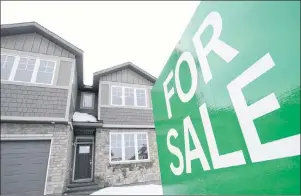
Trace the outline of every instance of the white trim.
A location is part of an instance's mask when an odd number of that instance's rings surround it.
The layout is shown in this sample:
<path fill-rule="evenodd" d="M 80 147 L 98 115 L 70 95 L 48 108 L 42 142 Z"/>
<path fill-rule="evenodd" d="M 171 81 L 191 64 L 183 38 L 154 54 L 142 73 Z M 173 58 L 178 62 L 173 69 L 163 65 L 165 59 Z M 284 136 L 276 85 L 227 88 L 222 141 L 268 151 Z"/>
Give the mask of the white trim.
<path fill-rule="evenodd" d="M 50 147 L 48 159 L 47 166 L 46 175 L 45 182 L 44 191 L 44 195 L 48 194 L 47 193 L 47 191 L 48 179 L 47 181 L 48 177 L 49 167 L 50 163 L 52 150 L 53 138 L 52 138 L 50 143 Z"/>
<path fill-rule="evenodd" d="M 36 79 L 39 67 L 41 66 L 39 66 L 40 64 L 40 59 L 36 59 L 35 64 L 32 75 L 31 80 L 30 82 L 33 83 L 37 82 L 36 81 Z"/>
<path fill-rule="evenodd" d="M 13 54 L 3 53 L 1 53 L 1 55 L 4 54 L 2 55 L 14 56 L 16 57 L 11 70 L 10 76 L 8 77 L 8 81 L 13 81 L 14 77 L 16 73 L 18 64 L 19 64 L 20 56 Z M 2 79 L 1 80 L 2 82 Z"/>
<path fill-rule="evenodd" d="M 28 86 L 37 87 L 52 88 L 65 89 L 69 89 L 69 87 L 67 86 L 57 86 L 44 84 L 34 83 L 29 83 L 21 82 L 13 81 L 5 80 L 1 79 L 1 84 L 10 84 L 15 85 Z"/>
<path fill-rule="evenodd" d="M 109 163 L 112 164 L 120 164 L 131 163 L 148 162 L 150 161 L 149 146 L 149 141 L 148 132 L 146 131 L 142 131 L 144 132 L 138 131 L 140 132 L 110 132 L 109 135 Z M 121 135 L 121 143 L 122 157 L 122 161 L 111 161 L 111 136 L 114 135 Z M 135 160 L 125 160 L 125 153 L 124 136 L 126 134 L 132 134 L 134 135 L 135 151 Z M 148 157 L 147 159 L 139 160 L 138 157 L 138 149 L 137 136 L 138 134 L 142 134 L 146 135 L 147 145 L 148 153 Z"/>
<path fill-rule="evenodd" d="M 51 140 L 53 136 L 53 134 L 1 134 L 1 140 L 5 141 L 8 140 Z"/>
<path fill-rule="evenodd" d="M 68 120 L 69 119 L 61 118 L 44 117 L 31 117 L 15 116 L 1 116 L 1 122 L 2 120 L 13 121 L 35 121 L 39 122 L 41 121 L 58 122 L 66 122 L 67 124 Z"/>
<path fill-rule="evenodd" d="M 56 73 L 56 69 L 58 64 L 56 60 L 51 60 L 43 58 L 37 58 L 37 59 L 39 63 L 37 67 L 38 67 L 36 71 L 36 73 L 34 72 L 33 74 L 33 78 L 35 78 L 34 83 L 38 84 L 53 85 L 55 73 Z M 40 83 L 36 82 L 36 78 L 38 74 L 38 70 L 40 66 L 40 62 L 41 60 L 49 62 L 53 62 L 54 64 L 53 72 L 51 80 L 51 83 L 50 84 Z M 36 74 L 35 76 L 34 74 L 35 74 Z"/>
<path fill-rule="evenodd" d="M 139 87 L 123 86 L 115 85 L 111 85 L 110 88 L 110 105 L 114 107 L 130 107 L 142 109 L 146 108 L 150 108 L 148 107 L 147 98 L 146 89 L 144 88 Z M 134 104 L 133 106 L 125 105 L 125 90 L 126 88 L 131 89 L 133 89 L 134 97 Z M 113 88 L 121 88 L 122 96 L 121 94 L 122 103 L 121 105 L 115 104 L 113 104 Z M 137 103 L 137 97 L 136 90 L 144 90 L 145 96 L 145 106 L 138 106 Z"/>
<path fill-rule="evenodd" d="M 124 86 L 128 87 L 139 88 L 152 89 L 153 87 L 153 85 L 146 85 L 138 84 L 124 83 L 120 82 L 106 81 L 101 81 L 100 79 L 99 84 L 107 84 L 115 86 Z"/>
<path fill-rule="evenodd" d="M 146 89 L 144 88 L 135 88 L 134 97 L 135 95 L 135 106 L 141 108 L 147 108 L 148 107 L 149 108 L 148 104 L 147 93 Z M 145 99 L 145 105 L 143 106 L 138 106 L 137 103 L 137 96 L 136 91 L 138 90 L 143 90 L 144 91 Z"/>
<path fill-rule="evenodd" d="M 100 105 L 100 107 L 111 108 L 118 108 L 129 109 L 133 109 L 142 110 L 140 109 L 147 110 L 151 110 L 154 108 L 146 107 L 140 107 L 128 106 L 114 105 Z"/>
<path fill-rule="evenodd" d="M 153 129 L 156 127 L 153 125 L 126 125 L 110 124 L 103 124 L 103 128 L 148 128 Z"/>
<path fill-rule="evenodd" d="M 2 52 L 1 50 L 1 55 L 14 56 L 16 57 L 11 70 L 8 80 L 5 80 L 1 79 L 1 83 L 3 81 L 17 82 L 22 83 L 40 84 L 47 85 L 45 86 L 53 85 L 54 76 L 56 72 L 57 60 L 50 59 L 37 57 L 37 56 L 21 54 L 12 54 L 8 52 Z M 31 77 L 30 81 L 23 81 L 15 80 L 15 76 L 17 72 L 19 64 L 21 58 L 34 59 L 36 60 L 35 63 L 33 71 Z M 51 83 L 49 84 L 42 83 L 36 82 L 36 79 L 38 74 L 38 70 L 40 66 L 40 60 L 42 60 L 52 62 L 54 63 L 54 68 L 52 74 Z"/>

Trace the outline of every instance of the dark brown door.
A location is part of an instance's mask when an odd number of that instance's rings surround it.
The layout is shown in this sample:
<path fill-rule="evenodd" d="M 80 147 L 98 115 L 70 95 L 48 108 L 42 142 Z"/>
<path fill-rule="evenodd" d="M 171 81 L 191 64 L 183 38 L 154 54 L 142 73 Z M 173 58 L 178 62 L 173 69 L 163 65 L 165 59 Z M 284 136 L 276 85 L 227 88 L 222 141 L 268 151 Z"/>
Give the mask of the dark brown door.
<path fill-rule="evenodd" d="M 75 171 L 74 176 L 74 180 L 79 180 L 84 179 L 88 180 L 91 179 L 92 169 L 92 144 L 77 144 L 76 149 Z"/>

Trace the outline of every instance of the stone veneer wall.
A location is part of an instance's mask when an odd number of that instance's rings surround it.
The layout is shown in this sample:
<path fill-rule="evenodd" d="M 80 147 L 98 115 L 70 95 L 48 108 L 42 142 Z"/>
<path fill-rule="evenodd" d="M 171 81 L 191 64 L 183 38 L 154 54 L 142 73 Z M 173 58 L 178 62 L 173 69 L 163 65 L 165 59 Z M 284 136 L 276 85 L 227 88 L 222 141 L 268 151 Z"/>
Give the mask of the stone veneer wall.
<path fill-rule="evenodd" d="M 22 134 L 32 134 L 30 135 L 39 134 L 53 134 L 51 148 L 50 150 L 51 154 L 48 169 L 48 176 L 47 181 L 46 194 L 61 194 L 64 190 L 65 186 L 69 179 L 69 170 L 71 161 L 72 143 L 73 133 L 70 127 L 66 125 L 56 124 L 28 124 L 6 123 L 1 123 L 1 137 L 5 137 L 5 135 Z"/>
<path fill-rule="evenodd" d="M 95 165 L 94 176 L 95 182 L 104 187 L 116 185 L 132 184 L 151 181 L 155 181 L 159 182 L 161 181 L 156 141 L 156 135 L 154 130 L 136 130 L 132 131 L 148 132 L 150 160 L 149 162 L 145 162 L 125 164 L 109 164 L 109 137 L 110 129 L 97 129 L 96 133 L 95 142 Z M 111 129 L 112 132 L 130 132 L 129 130 L 121 129 Z"/>

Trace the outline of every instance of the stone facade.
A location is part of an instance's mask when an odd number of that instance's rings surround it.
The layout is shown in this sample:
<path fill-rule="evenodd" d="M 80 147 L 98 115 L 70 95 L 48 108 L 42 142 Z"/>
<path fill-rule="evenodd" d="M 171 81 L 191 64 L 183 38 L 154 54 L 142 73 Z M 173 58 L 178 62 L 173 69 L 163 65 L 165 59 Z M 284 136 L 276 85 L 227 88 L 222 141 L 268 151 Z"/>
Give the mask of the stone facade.
<path fill-rule="evenodd" d="M 52 134 L 52 140 L 50 148 L 51 153 L 48 168 L 47 184 L 46 189 L 46 194 L 61 194 L 63 191 L 69 177 L 70 172 L 69 171 L 71 160 L 72 144 L 73 132 L 68 125 L 56 124 L 28 124 L 6 123 L 1 123 L 1 137 L 16 135 L 25 134 L 23 135 L 48 134 Z"/>
<path fill-rule="evenodd" d="M 112 186 L 138 183 L 151 181 L 155 181 L 160 182 L 160 171 L 157 150 L 156 139 L 156 135 L 154 130 L 134 130 L 142 132 L 148 132 L 149 148 L 150 157 L 150 161 L 146 162 L 141 162 L 125 164 L 110 164 L 109 159 L 109 147 L 110 143 L 109 135 L 110 131 L 119 132 L 129 132 L 129 130 L 119 129 L 115 130 L 103 129 L 97 129 L 95 139 L 95 170 L 94 175 L 95 182 L 104 187 L 108 186 Z"/>

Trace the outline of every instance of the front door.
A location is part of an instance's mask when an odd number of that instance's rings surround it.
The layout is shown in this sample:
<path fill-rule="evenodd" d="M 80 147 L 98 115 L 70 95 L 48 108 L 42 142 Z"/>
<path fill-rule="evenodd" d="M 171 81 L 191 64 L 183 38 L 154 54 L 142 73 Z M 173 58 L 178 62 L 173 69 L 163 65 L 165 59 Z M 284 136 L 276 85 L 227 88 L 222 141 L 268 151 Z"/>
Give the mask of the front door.
<path fill-rule="evenodd" d="M 92 179 L 92 144 L 76 144 L 76 150 L 74 174 L 74 180 L 76 181 L 80 180 L 81 181 L 91 181 Z"/>

